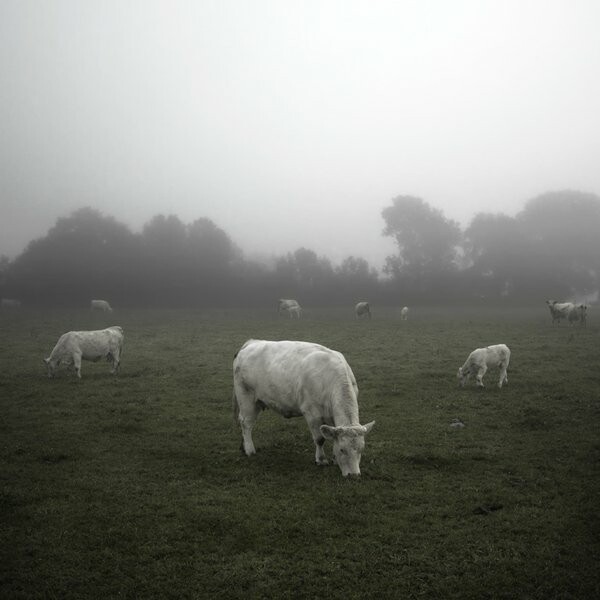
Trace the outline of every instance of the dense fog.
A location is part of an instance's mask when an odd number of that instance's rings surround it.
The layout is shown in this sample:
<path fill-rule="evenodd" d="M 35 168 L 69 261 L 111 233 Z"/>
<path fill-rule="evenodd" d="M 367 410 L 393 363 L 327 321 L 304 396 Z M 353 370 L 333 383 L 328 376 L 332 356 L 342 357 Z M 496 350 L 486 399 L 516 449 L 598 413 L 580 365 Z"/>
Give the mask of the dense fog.
<path fill-rule="evenodd" d="M 205 216 L 186 224 L 174 215 L 155 215 L 137 234 L 111 216 L 91 208 L 82 208 L 58 220 L 46 235 L 31 242 L 23 253 L 11 261 L 4 256 L 1 265 L 0 296 L 17 299 L 29 306 L 87 306 L 92 298 L 108 299 L 114 307 L 133 306 L 208 307 L 275 306 L 278 298 L 296 298 L 303 306 L 351 305 L 360 300 L 389 305 L 410 304 L 417 302 L 440 304 L 456 301 L 475 303 L 541 302 L 547 298 L 594 302 L 599 285 L 600 237 L 600 197 L 572 190 L 545 194 L 529 200 L 514 218 L 502 213 L 477 213 L 465 230 L 421 198 L 398 195 L 382 212 L 383 235 L 393 239 L 395 250 L 378 270 L 363 257 L 349 255 L 338 264 L 306 247 L 276 257 L 268 264 L 249 259 L 231 236 Z"/>
<path fill-rule="evenodd" d="M 134 231 L 141 256 L 150 251 L 143 230 L 156 215 L 176 215 L 186 228 L 202 217 L 212 220 L 250 258 L 272 263 L 304 247 L 340 267 L 347 256 L 362 256 L 375 269 L 399 270 L 385 258 L 396 253 L 396 235 L 380 215 L 396 196 L 419 196 L 465 230 L 476 213 L 487 212 L 515 218 L 527 200 L 547 191 L 571 189 L 600 194 L 600 77 L 600 3 L 595 0 L 507 0 L 503 2 L 350 0 L 305 1 L 255 0 L 191 1 L 11 0 L 0 2 L 0 254 L 15 259 L 31 240 L 43 237 L 55 221 L 89 205 Z M 416 259 L 407 247 L 401 253 L 405 278 Z M 451 253 L 432 261 L 461 262 Z M 471 249 L 462 247 L 465 261 L 474 260 Z M 445 233 L 462 246 L 452 226 Z M 143 260 L 127 254 L 118 261 Z"/>

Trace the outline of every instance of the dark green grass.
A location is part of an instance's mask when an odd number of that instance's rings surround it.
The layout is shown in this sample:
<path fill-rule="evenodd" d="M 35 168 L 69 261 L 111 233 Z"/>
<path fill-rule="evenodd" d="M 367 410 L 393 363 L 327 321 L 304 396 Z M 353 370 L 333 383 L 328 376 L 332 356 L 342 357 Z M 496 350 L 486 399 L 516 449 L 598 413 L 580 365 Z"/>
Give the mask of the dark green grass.
<path fill-rule="evenodd" d="M 600 331 L 591 313 L 588 328 L 552 327 L 543 306 L 538 310 L 413 309 L 410 322 L 400 322 L 396 310 L 375 310 L 372 322 L 354 320 L 352 310 L 312 310 L 300 322 L 281 319 L 266 311 L 120 311 L 109 317 L 82 312 L 17 312 L 1 315 L 0 434 L 0 512 L 1 516 L 0 596 L 10 598 L 585 598 L 599 597 Z M 344 480 L 336 467 L 318 468 L 312 464 L 314 449 L 303 419 L 284 420 L 268 411 L 261 415 L 254 434 L 259 453 L 250 459 L 240 453 L 241 436 L 231 417 L 231 361 L 238 348 L 248 338 L 315 340 L 343 352 L 357 376 L 362 422 L 377 420 L 363 454 L 361 480 Z M 126 336 L 121 375 L 112 377 L 107 363 L 83 363 L 81 381 L 63 371 L 53 380 L 46 379 L 43 362 L 61 333 L 71 329 L 97 329 L 111 324 L 123 325 Z M 498 391 L 496 371 L 485 375 L 486 389 L 457 388 L 456 371 L 473 348 L 494 343 L 507 343 L 512 351 L 508 386 Z M 458 418 L 465 428 L 449 427 Z"/>

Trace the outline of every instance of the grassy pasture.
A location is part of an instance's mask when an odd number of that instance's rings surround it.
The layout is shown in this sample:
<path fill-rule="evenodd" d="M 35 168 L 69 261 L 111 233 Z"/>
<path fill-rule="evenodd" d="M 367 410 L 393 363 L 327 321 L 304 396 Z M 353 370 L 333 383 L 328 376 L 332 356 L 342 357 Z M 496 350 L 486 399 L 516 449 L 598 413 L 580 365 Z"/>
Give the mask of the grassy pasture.
<path fill-rule="evenodd" d="M 582 598 L 600 597 L 599 571 L 600 431 L 600 330 L 597 317 L 590 309 L 588 328 L 552 326 L 544 304 L 534 309 L 413 309 L 408 322 L 400 322 L 397 310 L 373 308 L 373 321 L 355 321 L 352 309 L 307 310 L 301 322 L 276 317 L 273 311 L 116 311 L 112 317 L 81 311 L 18 311 L 1 313 L 0 380 L 0 512 L 1 518 L 0 597 L 5 598 Z M 231 414 L 231 364 L 234 353 L 247 338 L 312 340 L 342 351 L 356 374 L 362 422 L 377 420 L 366 444 L 359 480 L 343 480 L 338 468 L 313 466 L 314 448 L 306 425 L 302 419 L 285 420 L 267 411 L 260 416 L 254 435 L 259 454 L 249 459 L 240 452 L 241 436 Z M 48 381 L 41 359 L 49 354 L 60 334 L 71 329 L 97 329 L 113 324 L 125 328 L 125 344 L 121 375 L 112 378 L 108 363 L 82 363 L 82 381 L 63 372 Z M 486 389 L 457 388 L 456 371 L 473 348 L 494 343 L 507 343 L 512 351 L 508 386 L 498 391 L 495 371 L 485 375 Z M 449 427 L 454 418 L 466 424 L 462 429 Z"/>

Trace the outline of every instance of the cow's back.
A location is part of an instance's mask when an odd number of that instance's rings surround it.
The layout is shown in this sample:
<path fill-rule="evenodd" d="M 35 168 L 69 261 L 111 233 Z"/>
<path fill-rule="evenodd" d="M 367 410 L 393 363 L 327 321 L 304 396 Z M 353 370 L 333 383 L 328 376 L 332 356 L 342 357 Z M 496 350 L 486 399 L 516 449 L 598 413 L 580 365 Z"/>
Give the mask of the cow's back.
<path fill-rule="evenodd" d="M 321 406 L 323 410 L 337 387 L 345 382 L 356 394 L 357 390 L 355 378 L 348 364 L 340 353 L 320 345 L 308 342 L 285 341 L 277 342 L 257 340 L 249 340 L 238 353 L 234 361 L 234 380 L 245 389 L 253 392 L 256 400 L 283 414 L 303 414 L 307 403 L 312 403 L 313 407 Z"/>
<path fill-rule="evenodd" d="M 109 352 L 113 352 L 116 348 L 121 348 L 123 341 L 123 329 L 117 325 L 103 330 L 89 331 L 71 331 L 66 333 L 61 336 L 52 352 L 51 356 L 57 356 L 77 354 L 81 353 L 85 358 L 90 357 L 104 356 Z"/>
<path fill-rule="evenodd" d="M 496 345 L 488 346 L 486 349 L 488 354 L 487 359 L 488 365 L 493 365 L 503 363 L 507 361 L 510 357 L 510 351 L 508 347 L 504 344 L 498 344 Z"/>

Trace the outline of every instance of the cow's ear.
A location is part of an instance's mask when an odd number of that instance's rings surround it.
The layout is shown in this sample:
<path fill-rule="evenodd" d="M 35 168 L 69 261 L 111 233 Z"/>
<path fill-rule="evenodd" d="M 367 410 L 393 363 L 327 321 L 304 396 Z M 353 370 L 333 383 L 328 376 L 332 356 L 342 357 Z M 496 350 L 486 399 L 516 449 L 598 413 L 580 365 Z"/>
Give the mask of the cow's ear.
<path fill-rule="evenodd" d="M 336 427 L 332 427 L 324 424 L 320 426 L 320 430 L 325 439 L 327 439 L 332 440 L 336 438 L 337 434 L 337 429 Z"/>
<path fill-rule="evenodd" d="M 363 426 L 365 431 L 364 432 L 365 435 L 370 432 L 375 423 L 375 421 L 373 421 L 368 423 Z"/>

